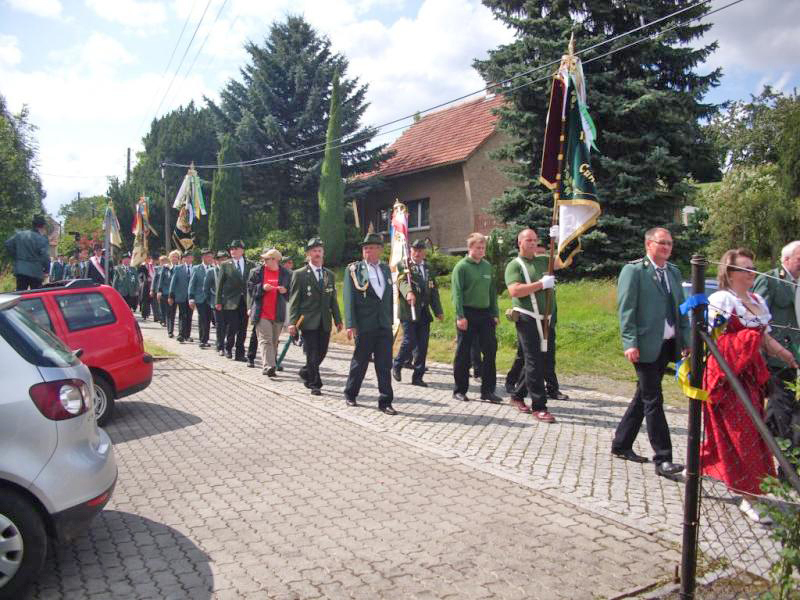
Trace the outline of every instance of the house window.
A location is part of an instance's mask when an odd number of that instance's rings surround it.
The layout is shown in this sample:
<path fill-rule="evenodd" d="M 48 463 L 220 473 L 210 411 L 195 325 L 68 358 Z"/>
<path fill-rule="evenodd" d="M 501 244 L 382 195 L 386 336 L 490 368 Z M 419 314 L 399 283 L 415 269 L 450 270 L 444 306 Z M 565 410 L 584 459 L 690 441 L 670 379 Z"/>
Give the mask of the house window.
<path fill-rule="evenodd" d="M 408 211 L 408 222 L 409 230 L 413 230 L 426 229 L 430 227 L 429 204 L 429 198 L 424 198 L 410 201 L 405 203 Z M 378 231 L 388 233 L 391 223 L 392 208 L 388 207 L 379 211 L 378 216 Z"/>

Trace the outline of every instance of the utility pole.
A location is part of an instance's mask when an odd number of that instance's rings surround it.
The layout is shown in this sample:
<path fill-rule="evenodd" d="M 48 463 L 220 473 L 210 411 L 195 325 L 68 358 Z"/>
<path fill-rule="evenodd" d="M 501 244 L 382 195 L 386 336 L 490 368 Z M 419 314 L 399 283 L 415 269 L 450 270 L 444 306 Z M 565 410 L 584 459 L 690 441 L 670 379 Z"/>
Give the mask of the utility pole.
<path fill-rule="evenodd" d="M 131 164 L 131 150 L 129 146 L 127 149 L 127 158 L 126 179 L 126 184 L 129 183 L 130 178 Z"/>
<path fill-rule="evenodd" d="M 165 254 L 169 255 L 170 249 L 170 239 L 169 224 L 170 220 L 169 216 L 170 214 L 169 205 L 167 197 L 167 186 L 165 176 L 165 166 L 163 162 L 161 164 L 161 173 L 164 189 L 164 234 Z"/>

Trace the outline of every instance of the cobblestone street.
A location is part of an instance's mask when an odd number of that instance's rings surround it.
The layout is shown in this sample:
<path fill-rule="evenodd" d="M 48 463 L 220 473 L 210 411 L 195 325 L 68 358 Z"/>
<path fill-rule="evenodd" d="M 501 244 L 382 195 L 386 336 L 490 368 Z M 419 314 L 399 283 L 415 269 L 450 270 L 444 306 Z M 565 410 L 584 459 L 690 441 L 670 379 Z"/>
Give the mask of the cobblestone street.
<path fill-rule="evenodd" d="M 368 373 L 357 408 L 347 408 L 341 395 L 350 355 L 346 347 L 333 346 L 323 366 L 323 397 L 311 397 L 296 375 L 303 353 L 293 346 L 276 381 L 194 344 L 178 344 L 160 326 L 142 322 L 143 335 L 180 356 L 157 363 L 153 383 L 146 391 L 118 402 L 116 415 L 107 428 L 115 444 L 120 473 L 114 498 L 86 536 L 59 550 L 49 559 L 33 598 L 628 598 L 671 579 L 678 562 L 682 485 L 656 476 L 652 466 L 610 459 L 610 438 L 628 399 L 564 385 L 572 400 L 550 404 L 558 423 L 547 426 L 504 405 L 476 401 L 457 404 L 451 397 L 452 375 L 448 365 L 431 365 L 427 389 L 394 383 L 396 418 L 378 412 L 374 373 Z M 685 419 L 679 411 L 669 411 L 677 461 L 684 457 Z M 649 455 L 644 433 L 636 450 Z"/>

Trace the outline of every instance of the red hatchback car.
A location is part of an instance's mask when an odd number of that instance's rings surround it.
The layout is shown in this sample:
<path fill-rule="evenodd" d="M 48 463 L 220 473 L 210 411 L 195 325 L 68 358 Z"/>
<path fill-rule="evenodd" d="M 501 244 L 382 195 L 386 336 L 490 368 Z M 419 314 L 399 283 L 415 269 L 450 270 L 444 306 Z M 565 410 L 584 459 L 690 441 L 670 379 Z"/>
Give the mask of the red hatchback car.
<path fill-rule="evenodd" d="M 21 299 L 16 309 L 24 312 L 41 326 L 50 330 L 72 350 L 83 350 L 80 359 L 90 370 L 94 378 L 95 397 L 94 406 L 98 425 L 104 425 L 111 417 L 116 399 L 131 395 L 148 387 L 153 376 L 153 357 L 145 352 L 141 330 L 125 300 L 112 287 L 98 284 L 90 280 L 79 279 L 54 283 L 41 289 L 17 292 Z"/>

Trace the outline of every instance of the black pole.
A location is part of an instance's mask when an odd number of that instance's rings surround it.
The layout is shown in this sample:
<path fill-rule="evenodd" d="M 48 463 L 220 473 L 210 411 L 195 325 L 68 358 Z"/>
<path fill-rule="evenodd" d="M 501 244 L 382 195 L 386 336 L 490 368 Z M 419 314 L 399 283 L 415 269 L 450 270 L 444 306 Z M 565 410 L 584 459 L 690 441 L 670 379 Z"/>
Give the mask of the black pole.
<path fill-rule="evenodd" d="M 165 167 L 164 163 L 161 163 L 161 173 L 164 189 L 164 236 L 165 254 L 169 256 L 170 248 L 170 235 L 169 228 L 170 216 L 169 203 L 167 197 L 167 185 L 165 177 Z"/>
<path fill-rule="evenodd" d="M 742 404 L 765 443 L 776 458 L 791 486 L 800 494 L 800 476 L 782 452 L 766 425 L 751 402 L 750 398 L 739 380 L 722 355 L 714 342 L 704 331 L 703 336 L 710 350 L 722 369 L 730 386 Z"/>
<path fill-rule="evenodd" d="M 701 429 L 701 401 L 689 397 L 688 434 L 687 439 L 686 476 L 681 569 L 680 579 L 681 583 L 680 598 L 686 600 L 694 599 L 695 595 L 699 509 L 699 456 Z M 702 388 L 704 349 L 702 335 L 707 327 L 705 305 L 700 303 L 692 311 L 691 365 L 690 385 L 695 388 Z M 707 262 L 702 255 L 694 255 L 691 260 L 692 270 L 692 295 L 705 293 L 705 273 Z"/>

